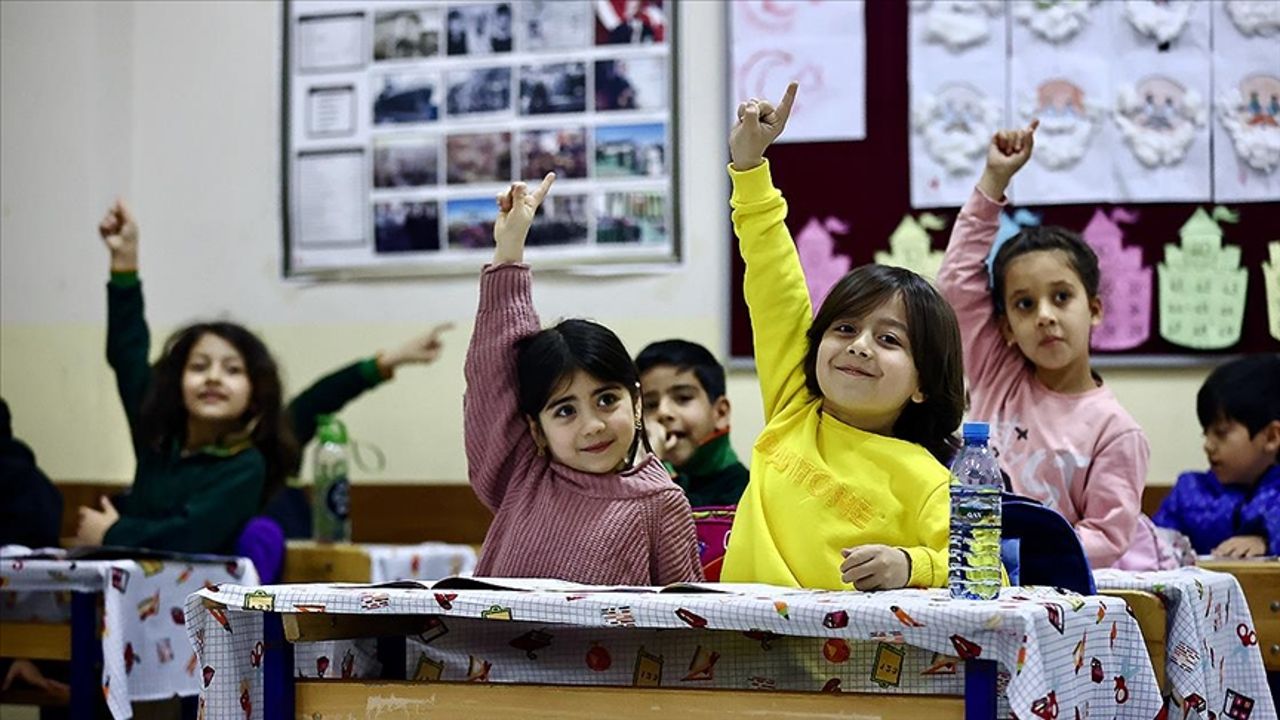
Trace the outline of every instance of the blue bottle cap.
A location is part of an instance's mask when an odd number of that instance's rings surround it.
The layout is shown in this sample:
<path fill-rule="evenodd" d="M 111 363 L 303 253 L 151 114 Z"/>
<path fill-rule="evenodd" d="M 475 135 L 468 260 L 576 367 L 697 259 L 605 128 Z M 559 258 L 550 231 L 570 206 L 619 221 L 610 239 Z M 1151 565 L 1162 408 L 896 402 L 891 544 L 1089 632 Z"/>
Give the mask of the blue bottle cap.
<path fill-rule="evenodd" d="M 965 422 L 962 426 L 962 434 L 965 441 L 974 440 L 986 441 L 989 437 L 990 427 L 988 422 Z"/>

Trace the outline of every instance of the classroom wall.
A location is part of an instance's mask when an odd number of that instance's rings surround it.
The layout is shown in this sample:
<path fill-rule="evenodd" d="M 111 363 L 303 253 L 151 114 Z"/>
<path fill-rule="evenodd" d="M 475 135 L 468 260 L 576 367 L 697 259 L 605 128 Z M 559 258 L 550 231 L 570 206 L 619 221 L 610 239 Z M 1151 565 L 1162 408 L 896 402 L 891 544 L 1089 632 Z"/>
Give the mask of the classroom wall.
<path fill-rule="evenodd" d="M 466 472 L 461 442 L 462 362 L 476 299 L 476 277 L 312 284 L 280 278 L 280 6 L 273 2 L 6 2 L 0 3 L 0 157 L 0 391 L 13 409 L 15 432 L 31 444 L 48 473 L 56 479 L 123 481 L 133 473 L 127 431 L 103 355 L 107 258 L 95 226 L 113 196 L 129 198 L 141 225 L 141 263 L 155 350 L 169 331 L 196 318 L 227 317 L 254 326 L 275 350 L 294 392 L 326 370 L 394 344 L 437 322 L 455 321 L 443 358 L 431 367 L 412 367 L 344 412 L 353 436 L 378 444 L 388 458 L 382 474 L 356 473 L 357 481 L 462 482 Z M 686 336 L 723 351 L 729 238 L 725 138 L 726 51 L 724 7 L 714 2 L 679 3 L 683 265 L 658 275 L 602 279 L 538 274 L 534 295 L 545 321 L 588 313 L 616 330 L 633 350 L 661 337 Z M 1180 469 L 1204 465 L 1192 408 L 1205 369 L 1108 370 L 1104 376 L 1148 432 L 1153 450 L 1150 483 L 1169 483 Z M 728 386 L 735 413 L 735 443 L 744 459 L 763 422 L 753 373 L 733 373 Z"/>

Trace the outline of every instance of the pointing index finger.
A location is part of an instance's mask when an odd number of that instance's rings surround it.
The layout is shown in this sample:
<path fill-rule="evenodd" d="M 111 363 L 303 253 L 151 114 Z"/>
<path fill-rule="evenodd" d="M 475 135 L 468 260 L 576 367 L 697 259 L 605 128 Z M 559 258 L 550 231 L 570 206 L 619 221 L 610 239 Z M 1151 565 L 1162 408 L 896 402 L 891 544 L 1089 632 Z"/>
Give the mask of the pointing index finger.
<path fill-rule="evenodd" d="M 779 116 L 780 121 L 785 122 L 789 117 L 798 89 L 798 83 L 792 80 L 788 85 L 783 97 L 776 108 L 775 114 Z"/>

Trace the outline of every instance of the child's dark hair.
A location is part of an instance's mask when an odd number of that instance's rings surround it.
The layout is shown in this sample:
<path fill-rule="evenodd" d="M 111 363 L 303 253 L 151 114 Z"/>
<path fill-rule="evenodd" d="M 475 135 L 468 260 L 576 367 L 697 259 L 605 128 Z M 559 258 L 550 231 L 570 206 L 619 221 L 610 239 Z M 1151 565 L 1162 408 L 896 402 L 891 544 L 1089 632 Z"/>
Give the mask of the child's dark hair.
<path fill-rule="evenodd" d="M 1225 420 L 1238 422 L 1245 426 L 1252 437 L 1272 422 L 1280 419 L 1280 355 L 1272 353 L 1245 356 L 1218 366 L 1208 377 L 1197 394 L 1197 415 L 1202 427 L 1206 429 L 1217 422 Z"/>
<path fill-rule="evenodd" d="M 636 358 L 636 364 L 641 375 L 655 366 L 671 366 L 680 372 L 691 371 L 702 386 L 710 401 L 714 402 L 726 394 L 725 370 L 712 353 L 702 345 L 684 340 L 673 339 L 653 343 L 644 348 Z"/>
<path fill-rule="evenodd" d="M 1017 257 L 1031 252 L 1058 250 L 1065 253 L 1073 269 L 1079 277 L 1089 300 L 1099 295 L 1100 275 L 1098 260 L 1094 251 L 1078 234 L 1057 226 L 1032 226 L 1023 228 L 1020 232 L 1001 245 L 992 263 L 992 298 L 997 316 L 1005 314 L 1005 275 L 1009 263 Z"/>
<path fill-rule="evenodd" d="M 617 335 L 603 325 L 584 319 L 566 319 L 553 326 L 521 339 L 517 344 L 518 405 L 521 413 L 536 419 L 555 390 L 569 380 L 574 372 L 580 370 L 601 381 L 616 383 L 626 388 L 633 405 L 638 396 L 639 372 L 634 361 Z M 644 432 L 638 430 L 628 456 L 634 461 L 639 442 L 647 451 L 651 451 Z"/>
<path fill-rule="evenodd" d="M 299 467 L 300 451 L 284 408 L 282 384 L 277 364 L 264 343 L 250 331 L 237 324 L 220 321 L 194 324 L 173 334 L 166 342 L 162 355 L 153 368 L 152 379 L 141 403 L 137 443 L 165 453 L 170 445 L 182 442 L 186 431 L 188 414 L 183 399 L 183 375 L 193 346 L 206 334 L 216 335 L 231 344 L 243 357 L 251 389 L 249 402 L 242 420 L 245 428 L 250 428 L 249 439 L 263 456 L 266 466 L 266 477 L 261 501 L 268 499 L 283 486 L 286 478 Z"/>
<path fill-rule="evenodd" d="M 859 267 L 846 274 L 830 291 L 807 331 L 808 347 L 804 360 L 807 389 L 815 396 L 822 397 L 816 370 L 818 349 L 824 335 L 834 321 L 847 317 L 862 317 L 899 294 L 906 309 L 907 332 L 912 358 L 918 373 L 919 387 L 926 399 L 921 403 L 908 402 L 893 427 L 893 436 L 922 445 L 944 464 L 948 466 L 958 444 L 953 433 L 960 426 L 965 406 L 962 347 L 957 320 L 951 307 L 927 280 L 913 272 L 899 267 L 872 264 Z"/>

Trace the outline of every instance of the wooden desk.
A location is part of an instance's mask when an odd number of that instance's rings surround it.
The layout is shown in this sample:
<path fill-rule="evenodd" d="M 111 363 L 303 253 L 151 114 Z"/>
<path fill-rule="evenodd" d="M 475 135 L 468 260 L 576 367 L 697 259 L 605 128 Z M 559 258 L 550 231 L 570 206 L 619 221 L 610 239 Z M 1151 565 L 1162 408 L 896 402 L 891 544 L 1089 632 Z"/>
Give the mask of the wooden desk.
<path fill-rule="evenodd" d="M 281 583 L 334 582 L 371 583 L 371 558 L 360 545 L 349 543 L 320 543 L 302 540 L 290 540 L 287 544 L 286 555 L 282 571 Z"/>
<path fill-rule="evenodd" d="M 1265 667 L 1268 672 L 1280 672 L 1280 562 L 1273 559 L 1250 561 L 1238 560 L 1206 561 L 1200 562 L 1199 566 L 1209 570 L 1229 573 L 1236 577 L 1246 597 L 1254 623 Z"/>

